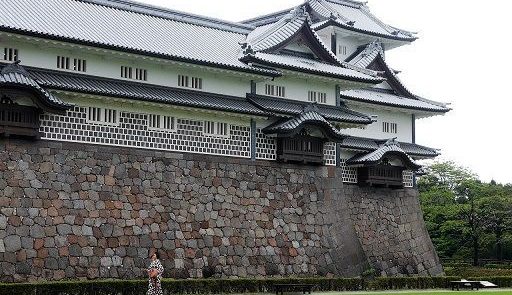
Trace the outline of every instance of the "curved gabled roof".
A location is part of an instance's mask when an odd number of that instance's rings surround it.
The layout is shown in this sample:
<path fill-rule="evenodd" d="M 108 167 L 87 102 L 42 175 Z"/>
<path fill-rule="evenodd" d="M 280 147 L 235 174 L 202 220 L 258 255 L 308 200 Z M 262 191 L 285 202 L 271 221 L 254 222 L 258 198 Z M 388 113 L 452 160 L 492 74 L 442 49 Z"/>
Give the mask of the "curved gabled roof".
<path fill-rule="evenodd" d="M 301 113 L 299 115 L 289 119 L 285 119 L 263 129 L 263 132 L 269 134 L 277 134 L 288 137 L 292 137 L 300 132 L 304 127 L 308 126 L 314 126 L 319 127 L 322 132 L 326 138 L 336 141 L 341 140 L 347 136 L 344 135 L 315 110 L 315 107 L 308 107 Z"/>
<path fill-rule="evenodd" d="M 316 16 L 314 28 L 318 30 L 328 26 L 336 26 L 351 31 L 377 37 L 408 42 L 418 39 L 413 33 L 393 27 L 382 22 L 370 12 L 368 7 L 364 3 L 360 2 L 345 0 L 307 0 L 305 4 L 310 12 Z M 263 26 L 277 21 L 289 11 L 288 10 L 262 16 L 241 22 L 246 25 Z"/>
<path fill-rule="evenodd" d="M 71 105 L 64 102 L 60 99 L 47 91 L 40 86 L 23 67 L 19 65 L 20 61 L 16 61 L 15 63 L 5 66 L 0 73 L 0 89 L 10 89 L 27 91 L 33 94 L 36 99 L 34 102 L 37 106 L 44 110 L 52 112 L 63 112 L 71 108 Z"/>
<path fill-rule="evenodd" d="M 369 152 L 377 150 L 385 141 L 362 137 L 348 136 L 343 141 L 340 147 L 352 150 L 363 151 L 369 151 Z M 400 146 L 408 155 L 413 156 L 417 158 L 434 158 L 440 155 L 438 150 L 420 145 L 412 143 L 399 142 Z"/>
<path fill-rule="evenodd" d="M 254 52 L 262 52 L 269 53 L 285 46 L 296 37 L 302 34 L 307 40 L 311 44 L 310 48 L 317 57 L 326 62 L 338 65 L 342 63 L 331 50 L 330 51 L 321 39 L 311 27 L 311 19 L 304 5 L 297 7 L 289 13 L 285 15 L 276 22 L 256 29 L 248 35 L 244 43 Z"/>
<path fill-rule="evenodd" d="M 451 110 L 446 104 L 425 99 L 418 96 L 411 92 L 402 82 L 393 69 L 389 66 L 384 57 L 384 51 L 379 41 L 375 41 L 362 47 L 353 55 L 347 59 L 348 63 L 358 67 L 368 68 L 380 72 L 392 89 L 391 92 L 376 88 L 370 88 L 342 91 L 340 96 L 344 99 L 355 101 L 371 103 L 395 107 L 399 107 L 431 112 L 445 113 Z"/>
<path fill-rule="evenodd" d="M 359 165 L 370 166 L 378 164 L 385 158 L 390 157 L 394 157 L 399 158 L 404 166 L 408 169 L 416 171 L 420 169 L 421 165 L 417 164 L 401 147 L 399 143 L 392 139 L 381 145 L 375 150 L 369 153 L 360 154 L 355 156 L 347 161 L 347 165 Z"/>

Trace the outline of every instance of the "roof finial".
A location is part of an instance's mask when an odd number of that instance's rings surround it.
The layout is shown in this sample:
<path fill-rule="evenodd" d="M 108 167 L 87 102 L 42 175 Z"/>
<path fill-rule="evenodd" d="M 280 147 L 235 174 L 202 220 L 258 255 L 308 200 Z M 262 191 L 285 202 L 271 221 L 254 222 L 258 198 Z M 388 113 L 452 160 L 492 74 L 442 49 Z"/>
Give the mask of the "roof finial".
<path fill-rule="evenodd" d="M 248 42 L 239 42 L 240 45 L 243 50 L 243 54 L 247 56 L 248 55 L 254 55 L 256 53 L 252 47 Z"/>
<path fill-rule="evenodd" d="M 6 66 L 2 69 L 1 74 L 7 74 L 16 73 L 21 74 L 27 77 L 31 76 L 29 74 L 24 67 L 20 65 L 21 61 L 19 59 Z"/>
<path fill-rule="evenodd" d="M 313 102 L 303 106 L 303 112 L 319 112 L 318 104 L 317 102 Z"/>
<path fill-rule="evenodd" d="M 395 145 L 399 146 L 399 143 L 395 140 L 397 140 L 397 137 L 393 137 L 395 138 L 391 138 L 386 141 L 383 145 L 384 146 L 390 146 Z"/>

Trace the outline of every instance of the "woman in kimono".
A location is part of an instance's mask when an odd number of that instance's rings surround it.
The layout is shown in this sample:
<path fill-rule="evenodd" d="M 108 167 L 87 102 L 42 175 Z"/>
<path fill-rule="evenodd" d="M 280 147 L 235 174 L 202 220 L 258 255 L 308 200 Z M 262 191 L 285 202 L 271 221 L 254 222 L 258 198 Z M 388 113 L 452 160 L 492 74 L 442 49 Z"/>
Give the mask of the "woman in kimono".
<path fill-rule="evenodd" d="M 162 276 L 164 269 L 160 261 L 159 260 L 158 253 L 155 252 L 155 253 L 151 255 L 151 263 L 148 269 L 149 281 L 149 283 L 147 295 L 163 295 L 163 292 L 161 286 L 161 282 Z"/>

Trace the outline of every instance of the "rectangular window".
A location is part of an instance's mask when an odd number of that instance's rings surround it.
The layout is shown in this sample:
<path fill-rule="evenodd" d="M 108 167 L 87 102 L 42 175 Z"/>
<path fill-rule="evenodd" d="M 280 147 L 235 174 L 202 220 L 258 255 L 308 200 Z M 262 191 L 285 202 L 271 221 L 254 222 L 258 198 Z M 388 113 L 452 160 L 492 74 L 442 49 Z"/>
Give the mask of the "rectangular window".
<path fill-rule="evenodd" d="M 178 86 L 183 87 L 189 87 L 189 77 L 187 76 L 182 75 L 178 75 Z"/>
<path fill-rule="evenodd" d="M 82 72 L 86 72 L 86 61 L 87 60 L 83 59 L 74 58 L 73 61 L 73 70 L 76 71 Z"/>
<path fill-rule="evenodd" d="M 121 77 L 123 78 L 132 79 L 133 75 L 133 69 L 132 67 L 122 66 L 121 67 Z"/>
<path fill-rule="evenodd" d="M 209 134 L 214 135 L 215 133 L 215 123 L 211 121 L 205 121 L 204 124 L 204 132 L 205 134 Z"/>
<path fill-rule="evenodd" d="M 175 130 L 175 118 L 170 116 L 161 115 L 157 115 L 151 114 L 150 116 L 149 114 L 148 127 L 151 129 L 168 130 L 166 131 Z"/>
<path fill-rule="evenodd" d="M 327 102 L 327 94 L 322 92 L 310 91 L 308 91 L 308 101 L 312 102 L 316 102 L 324 104 L 328 103 Z"/>
<path fill-rule="evenodd" d="M 268 84 L 266 84 L 265 87 L 265 94 L 271 96 L 284 97 L 282 98 L 286 97 L 285 88 L 284 86 L 279 86 Z"/>
<path fill-rule="evenodd" d="M 198 89 L 203 89 L 203 82 L 202 78 L 197 77 L 193 77 L 182 75 L 178 75 L 178 86 L 180 87 L 184 87 Z"/>
<path fill-rule="evenodd" d="M 202 89 L 202 78 L 194 77 L 193 76 L 191 80 L 192 82 L 191 88 L 198 89 Z"/>
<path fill-rule="evenodd" d="M 103 108 L 93 107 L 88 107 L 87 112 L 87 117 L 88 121 L 93 122 L 99 123 L 116 124 L 118 123 L 118 115 L 117 110 Z"/>
<path fill-rule="evenodd" d="M 223 123 L 217 122 L 216 130 L 217 135 L 226 136 L 228 135 L 228 125 L 227 123 Z"/>
<path fill-rule="evenodd" d="M 135 79 L 138 80 L 143 81 L 147 81 L 147 70 L 145 69 L 136 68 L 136 75 Z"/>
<path fill-rule="evenodd" d="M 77 71 L 82 72 L 86 72 L 87 70 L 86 60 L 85 59 L 73 58 L 73 62 L 71 65 L 70 61 L 70 57 L 61 56 L 57 56 L 57 68 L 61 69 Z"/>
<path fill-rule="evenodd" d="M 17 61 L 19 58 L 18 53 L 18 49 L 12 48 L 4 48 L 4 55 L 3 59 L 6 61 Z"/>
<path fill-rule="evenodd" d="M 391 133 L 396 134 L 397 132 L 397 123 L 395 123 L 383 122 L 383 132 L 386 133 Z"/>
<path fill-rule="evenodd" d="M 209 121 L 205 121 L 204 124 L 204 133 L 208 135 L 212 135 L 225 136 L 223 137 L 229 136 L 229 125 L 226 123 L 217 122 Z"/>
<path fill-rule="evenodd" d="M 57 56 L 57 68 L 62 69 L 70 70 L 70 58 L 68 57 L 61 56 Z"/>
<path fill-rule="evenodd" d="M 345 55 L 347 55 L 347 46 L 341 45 L 339 45 L 338 54 Z"/>

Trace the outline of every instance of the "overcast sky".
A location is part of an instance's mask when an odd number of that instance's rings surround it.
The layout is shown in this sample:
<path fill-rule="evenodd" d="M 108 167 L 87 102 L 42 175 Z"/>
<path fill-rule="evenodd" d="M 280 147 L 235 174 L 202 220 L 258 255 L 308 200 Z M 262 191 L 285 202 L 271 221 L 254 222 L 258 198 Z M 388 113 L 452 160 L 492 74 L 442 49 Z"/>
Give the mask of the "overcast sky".
<path fill-rule="evenodd" d="M 368 4 L 373 13 L 388 24 L 407 30 L 419 32 L 420 39 L 411 44 L 388 52 L 387 60 L 394 69 L 401 70 L 400 79 L 415 93 L 429 99 L 452 103 L 453 111 L 446 116 L 420 120 L 417 124 L 417 143 L 441 149 L 443 154 L 440 160 L 452 160 L 471 169 L 487 181 L 493 179 L 502 183 L 512 183 L 512 156 L 508 155 L 510 149 L 512 98 L 509 92 L 511 82 L 512 60 L 509 53 L 512 1 L 494 0 L 478 1 L 472 0 L 370 0 Z M 231 0 L 138 0 L 146 3 L 232 21 L 238 21 L 302 4 L 303 0 L 263 0 L 253 1 Z"/>

